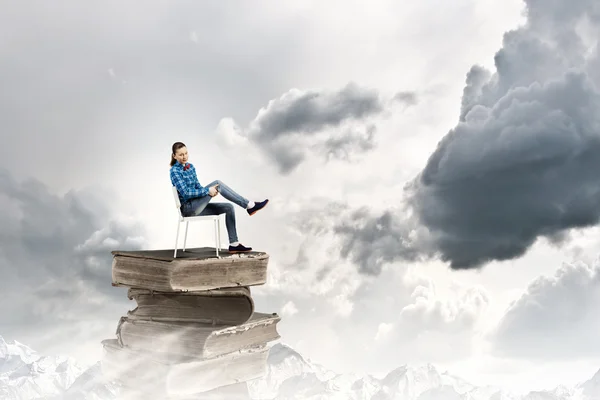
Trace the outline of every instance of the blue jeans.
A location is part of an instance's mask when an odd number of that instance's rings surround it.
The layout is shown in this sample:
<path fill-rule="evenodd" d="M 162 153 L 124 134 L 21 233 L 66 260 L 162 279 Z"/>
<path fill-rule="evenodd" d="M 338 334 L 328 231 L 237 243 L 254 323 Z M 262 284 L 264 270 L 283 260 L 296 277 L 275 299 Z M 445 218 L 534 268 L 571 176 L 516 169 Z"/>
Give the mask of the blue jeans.
<path fill-rule="evenodd" d="M 208 195 L 207 196 L 192 198 L 182 204 L 181 209 L 183 217 L 205 215 L 215 215 L 226 214 L 226 226 L 230 243 L 238 241 L 236 226 L 235 213 L 233 205 L 229 203 L 210 203 L 212 197 Z M 219 184 L 218 189 L 219 193 L 226 199 L 245 209 L 247 208 L 249 201 L 245 198 L 237 193 L 232 189 L 220 180 L 215 180 L 206 186 L 209 187 Z"/>

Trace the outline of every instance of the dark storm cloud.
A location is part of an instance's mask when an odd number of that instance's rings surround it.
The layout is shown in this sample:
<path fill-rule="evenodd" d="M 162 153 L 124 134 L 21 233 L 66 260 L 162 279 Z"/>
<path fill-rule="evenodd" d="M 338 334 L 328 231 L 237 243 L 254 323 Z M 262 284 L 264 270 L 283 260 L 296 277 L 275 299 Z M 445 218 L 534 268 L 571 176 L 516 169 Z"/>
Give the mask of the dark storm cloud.
<path fill-rule="evenodd" d="M 363 208 L 353 212 L 338 221 L 332 231 L 344 238 L 341 253 L 343 258 L 351 257 L 362 273 L 379 275 L 383 263 L 391 262 L 398 257 L 408 261 L 417 261 L 422 255 L 415 246 L 409 245 L 406 238 L 410 235 L 407 225 L 393 215 L 392 211 L 387 211 L 380 215 L 374 216 L 370 215 L 367 210 Z"/>
<path fill-rule="evenodd" d="M 600 58 L 595 33 L 600 28 L 598 3 L 594 1 L 557 1 L 548 2 L 527 2 L 528 21 L 525 26 L 505 34 L 502 47 L 495 56 L 496 71 L 492 73 L 476 65 L 468 72 L 458 124 L 441 140 L 422 171 L 406 188 L 406 205 L 413 211 L 409 218 L 391 209 L 382 214 L 365 215 L 358 213 L 339 223 L 338 231 L 343 244 L 342 255 L 352 257 L 362 270 L 377 273 L 380 263 L 396 260 L 413 260 L 417 257 L 440 257 L 456 269 L 480 267 L 493 260 L 507 260 L 522 256 L 541 237 L 559 245 L 570 229 L 596 225 L 600 218 L 600 82 L 596 68 Z"/>
<path fill-rule="evenodd" d="M 372 119 L 383 114 L 389 107 L 377 91 L 361 87 L 354 83 L 350 83 L 338 91 L 301 91 L 294 88 L 280 97 L 269 102 L 267 106 L 259 111 L 258 115 L 250 124 L 244 135 L 261 149 L 275 163 L 282 174 L 289 174 L 310 154 L 319 154 L 327 158 L 350 160 L 353 155 L 367 152 L 375 148 L 375 137 L 376 127 Z M 394 97 L 394 101 L 410 105 L 414 104 L 416 97 L 411 93 L 405 92 Z M 241 129 L 236 129 L 237 134 L 241 133 Z"/>
<path fill-rule="evenodd" d="M 369 275 L 379 275 L 383 264 L 400 259 L 411 262 L 423 260 L 435 254 L 428 240 L 427 232 L 417 225 L 415 219 L 399 217 L 399 213 L 406 210 L 391 209 L 381 213 L 372 212 L 366 207 L 351 209 L 342 203 L 332 202 L 328 203 L 324 200 L 317 202 L 318 208 L 308 205 L 291 216 L 292 225 L 301 232 L 308 235 L 321 236 L 331 232 L 340 239 L 340 256 L 345 259 L 349 259 L 357 265 L 360 272 Z"/>
<path fill-rule="evenodd" d="M 394 101 L 402 103 L 408 106 L 412 105 L 416 105 L 418 103 L 418 99 L 416 93 L 403 91 L 404 92 L 397 92 L 393 99 Z"/>
<path fill-rule="evenodd" d="M 585 74 L 574 72 L 543 84 L 534 83 L 526 88 L 518 88 L 508 93 L 491 108 L 476 106 L 466 115 L 466 121 L 461 123 L 442 140 L 430 158 L 426 167 L 410 189 L 410 200 L 422 223 L 430 229 L 444 260 L 450 261 L 452 268 L 466 268 L 477 267 L 490 260 L 505 260 L 522 256 L 539 237 L 553 237 L 570 228 L 590 226 L 597 223 L 600 213 L 600 161 L 597 155 L 600 150 L 600 119 L 593 109 L 600 109 L 600 96 Z"/>
<path fill-rule="evenodd" d="M 473 66 L 467 75 L 466 85 L 463 91 L 462 104 L 461 108 L 460 121 L 464 121 L 466 113 L 475 105 L 481 96 L 483 86 L 489 81 L 491 74 L 483 68 L 479 66 Z"/>
<path fill-rule="evenodd" d="M 111 287 L 111 249 L 138 249 L 143 244 L 142 231 L 139 226 L 114 221 L 101 223 L 110 219 L 89 193 L 68 192 L 64 197 L 54 195 L 42 184 L 36 180 L 16 181 L 4 169 L 0 171 L 0 275 L 0 291 L 3 297 L 0 303 L 0 330 L 4 336 L 20 338 L 29 333 L 42 331 L 44 335 L 55 334 L 65 340 L 71 335 L 75 335 L 97 320 L 108 322 L 107 316 L 118 317 L 119 313 L 126 312 L 130 305 L 122 289 Z"/>
<path fill-rule="evenodd" d="M 361 153 L 374 148 L 374 134 L 375 130 L 374 126 L 365 127 L 363 121 L 382 112 L 384 107 L 376 91 L 361 88 L 354 84 L 350 84 L 336 92 L 301 91 L 293 90 L 270 102 L 266 108 L 260 111 L 256 119 L 252 123 L 247 137 L 260 146 L 275 163 L 282 174 L 289 174 L 302 162 L 309 153 L 317 152 L 331 157 L 347 158 L 349 154 L 356 152 Z M 341 127 L 342 132 L 336 130 Z"/>
<path fill-rule="evenodd" d="M 600 269 L 598 265 L 590 266 L 581 263 L 574 265 L 563 265 L 553 277 L 540 277 L 530 284 L 526 292 L 512 304 L 500 321 L 498 326 L 491 336 L 494 351 L 497 355 L 518 358 L 549 360 L 555 360 L 571 358 L 580 359 L 588 357 L 597 358 L 600 354 L 597 344 L 597 337 L 600 330 L 600 321 L 597 317 L 597 305 L 600 300 Z"/>
<path fill-rule="evenodd" d="M 409 191 L 410 201 L 422 223 L 430 230 L 443 259 L 449 261 L 453 268 L 477 268 L 491 260 L 507 260 L 522 256 L 540 236 L 558 242 L 570 228 L 597 225 L 600 215 L 600 161 L 597 155 L 600 149 L 600 117 L 595 110 L 600 109 L 599 82 L 588 74 L 588 66 L 593 60 L 585 56 L 589 46 L 575 28 L 577 23 L 588 17 L 597 25 L 597 3 L 580 1 L 572 8 L 567 1 L 557 1 L 550 3 L 528 2 L 528 25 L 505 35 L 502 48 L 495 56 L 496 71 L 493 75 L 479 67 L 472 68 L 468 75 L 463 98 L 460 122 L 439 144 L 423 171 L 413 183 Z"/>
<path fill-rule="evenodd" d="M 348 120 L 359 120 L 380 113 L 384 108 L 376 91 L 362 88 L 354 84 L 349 84 L 337 92 L 324 92 L 310 91 L 304 92 L 293 90 L 287 93 L 278 99 L 271 101 L 267 107 L 259 113 L 258 117 L 253 122 L 252 130 L 249 134 L 254 140 L 268 142 L 286 134 L 301 132 L 307 134 L 313 134 L 329 127 L 335 127 Z"/>
<path fill-rule="evenodd" d="M 340 137 L 330 137 L 321 145 L 324 153 L 338 159 L 350 160 L 352 154 L 357 153 L 362 153 L 373 150 L 375 147 L 375 143 L 374 139 L 376 131 L 376 127 L 373 125 L 367 126 L 364 130 L 352 131 L 352 130 L 345 132 L 345 135 Z"/>

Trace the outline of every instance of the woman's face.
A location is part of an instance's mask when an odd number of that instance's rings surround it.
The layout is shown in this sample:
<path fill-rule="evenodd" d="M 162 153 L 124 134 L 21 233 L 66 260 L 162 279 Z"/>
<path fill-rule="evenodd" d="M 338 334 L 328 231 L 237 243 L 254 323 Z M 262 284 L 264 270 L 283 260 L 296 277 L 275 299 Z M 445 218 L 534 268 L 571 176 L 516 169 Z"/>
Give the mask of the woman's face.
<path fill-rule="evenodd" d="M 187 149 L 186 147 L 181 147 L 183 148 L 178 149 L 175 154 L 174 157 L 179 163 L 184 164 L 187 162 L 188 158 L 188 154 Z"/>

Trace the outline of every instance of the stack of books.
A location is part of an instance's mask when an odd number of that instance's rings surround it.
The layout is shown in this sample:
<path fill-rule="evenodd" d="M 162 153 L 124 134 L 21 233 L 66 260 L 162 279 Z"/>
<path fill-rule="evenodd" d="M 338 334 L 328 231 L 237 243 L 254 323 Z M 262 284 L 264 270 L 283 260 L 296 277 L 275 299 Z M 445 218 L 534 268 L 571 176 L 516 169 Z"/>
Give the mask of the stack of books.
<path fill-rule="evenodd" d="M 104 356 L 101 364 L 104 375 L 119 382 L 131 393 L 139 393 L 139 398 L 233 398 L 238 399 L 249 398 L 245 382 L 265 375 L 269 342 L 280 339 L 276 327 L 281 318 L 275 313 L 255 312 L 250 286 L 266 284 L 269 254 L 258 252 L 237 254 L 221 253 L 221 258 L 215 258 L 215 248 L 193 248 L 179 253 L 177 258 L 173 258 L 173 250 L 113 251 L 112 278 L 113 286 L 128 286 L 128 297 L 137 305 L 119 320 L 115 338 L 103 340 Z"/>

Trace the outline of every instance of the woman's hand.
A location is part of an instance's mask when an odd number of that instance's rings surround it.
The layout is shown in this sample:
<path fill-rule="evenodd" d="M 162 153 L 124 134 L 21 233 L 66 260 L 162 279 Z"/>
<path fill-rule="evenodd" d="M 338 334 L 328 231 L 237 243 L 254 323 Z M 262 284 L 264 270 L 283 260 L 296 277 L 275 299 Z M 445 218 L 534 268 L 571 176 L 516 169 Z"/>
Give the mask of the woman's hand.
<path fill-rule="evenodd" d="M 220 185 L 218 184 L 215 185 L 209 188 L 209 194 L 211 197 L 215 197 L 218 193 L 218 189 L 216 188 Z"/>

